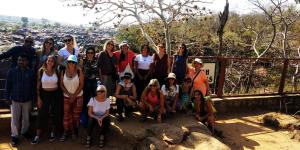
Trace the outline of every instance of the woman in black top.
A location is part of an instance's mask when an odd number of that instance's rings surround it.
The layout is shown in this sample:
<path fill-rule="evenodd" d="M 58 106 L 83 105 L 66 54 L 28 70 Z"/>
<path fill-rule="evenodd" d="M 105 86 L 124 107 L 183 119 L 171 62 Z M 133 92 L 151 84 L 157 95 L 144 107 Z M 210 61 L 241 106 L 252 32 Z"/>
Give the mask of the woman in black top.
<path fill-rule="evenodd" d="M 83 107 L 81 115 L 81 123 L 85 126 L 87 126 L 88 115 L 87 112 L 87 104 L 89 101 L 91 97 L 95 97 L 96 95 L 97 82 L 96 78 L 98 75 L 97 65 L 97 61 L 95 55 L 95 51 L 94 47 L 88 47 L 86 51 L 86 56 L 84 60 L 83 58 L 83 64 L 82 64 L 84 76 L 84 80 L 83 97 L 84 101 L 83 102 Z"/>

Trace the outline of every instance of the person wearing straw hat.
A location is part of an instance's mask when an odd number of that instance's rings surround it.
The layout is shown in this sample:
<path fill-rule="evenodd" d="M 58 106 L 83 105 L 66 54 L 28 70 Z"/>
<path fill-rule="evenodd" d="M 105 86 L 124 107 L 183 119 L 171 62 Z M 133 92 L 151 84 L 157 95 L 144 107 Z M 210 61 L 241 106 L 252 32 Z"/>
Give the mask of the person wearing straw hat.
<path fill-rule="evenodd" d="M 122 78 L 121 82 L 119 82 L 116 89 L 115 96 L 117 99 L 116 101 L 117 105 L 118 121 L 122 121 L 124 120 L 123 113 L 124 108 L 125 110 L 125 116 L 128 117 L 129 113 L 132 112 L 134 107 L 136 107 L 136 99 L 137 97 L 136 88 L 133 82 L 131 82 L 132 78 L 132 74 L 127 72 L 126 72 Z"/>
<path fill-rule="evenodd" d="M 169 73 L 167 78 L 166 79 L 166 83 L 167 84 L 163 85 L 161 89 L 165 99 L 165 104 L 166 112 L 169 113 L 175 113 L 176 111 L 176 105 L 178 100 L 179 94 L 179 87 L 176 83 L 176 75 L 173 73 Z"/>

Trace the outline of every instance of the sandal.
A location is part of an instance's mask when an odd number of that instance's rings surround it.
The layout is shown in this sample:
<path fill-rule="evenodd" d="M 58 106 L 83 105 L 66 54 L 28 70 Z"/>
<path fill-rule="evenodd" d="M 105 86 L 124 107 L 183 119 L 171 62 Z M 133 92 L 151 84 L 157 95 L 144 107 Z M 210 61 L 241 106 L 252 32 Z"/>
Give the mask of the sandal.
<path fill-rule="evenodd" d="M 101 134 L 99 138 L 99 145 L 97 145 L 101 148 L 105 147 L 104 146 L 104 135 Z"/>
<path fill-rule="evenodd" d="M 91 146 L 91 136 L 87 136 L 86 140 L 85 147 L 90 148 Z"/>
<path fill-rule="evenodd" d="M 161 115 L 157 116 L 157 122 L 160 123 L 161 123 L 161 116 L 159 116 Z"/>

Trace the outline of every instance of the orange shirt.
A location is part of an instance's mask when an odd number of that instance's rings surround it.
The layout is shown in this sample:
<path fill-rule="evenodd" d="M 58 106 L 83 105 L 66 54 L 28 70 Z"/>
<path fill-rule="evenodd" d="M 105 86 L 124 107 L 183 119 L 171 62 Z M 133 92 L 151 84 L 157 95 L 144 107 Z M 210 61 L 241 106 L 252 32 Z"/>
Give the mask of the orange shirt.
<path fill-rule="evenodd" d="M 193 89 L 196 90 L 200 90 L 205 97 L 206 95 L 207 89 L 206 85 L 208 81 L 208 79 L 206 75 L 204 70 L 201 70 L 200 72 L 195 79 L 194 78 L 196 74 L 196 72 L 193 68 L 189 68 L 189 73 L 188 73 L 190 78 L 192 79 L 194 79 L 193 86 Z"/>

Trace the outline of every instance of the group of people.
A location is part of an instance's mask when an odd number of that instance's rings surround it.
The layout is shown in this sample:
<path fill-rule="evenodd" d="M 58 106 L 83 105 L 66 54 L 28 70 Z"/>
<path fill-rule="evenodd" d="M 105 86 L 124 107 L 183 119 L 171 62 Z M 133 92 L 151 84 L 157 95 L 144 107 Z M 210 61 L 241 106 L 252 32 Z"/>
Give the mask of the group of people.
<path fill-rule="evenodd" d="M 197 58 L 193 60 L 192 67 L 188 66 L 188 58 L 186 44 L 180 44 L 176 53 L 172 58 L 166 54 L 165 49 L 163 44 L 159 44 L 156 51 L 152 56 L 150 47 L 146 44 L 141 46 L 140 54 L 137 54 L 132 51 L 128 43 L 124 41 L 119 44 L 119 50 L 116 51 L 116 45 L 113 40 L 107 40 L 103 46 L 103 50 L 96 54 L 95 47 L 88 47 L 80 57 L 79 50 L 76 45 L 76 40 L 71 34 L 64 37 L 65 47 L 57 51 L 54 48 L 55 41 L 51 38 L 46 38 L 40 51 L 36 51 L 33 47 L 34 41 L 33 37 L 26 37 L 23 45 L 14 47 L 5 52 L 0 55 L 0 59 L 12 57 L 12 64 L 7 76 L 5 97 L 10 104 L 12 117 L 11 122 L 11 142 L 12 146 L 16 146 L 19 139 L 19 129 L 21 124 L 21 135 L 27 137 L 28 135 L 30 112 L 33 106 L 38 107 L 38 113 L 36 123 L 36 134 L 30 143 L 35 144 L 39 143 L 42 131 L 49 121 L 51 121 L 49 142 L 53 142 L 56 138 L 56 134 L 61 134 L 59 140 L 63 142 L 68 138 L 76 138 L 78 135 L 78 128 L 81 122 L 87 128 L 86 147 L 91 147 L 92 132 L 94 127 L 99 127 L 99 141 L 98 146 L 103 148 L 106 134 L 110 125 L 110 119 L 109 114 L 112 97 L 116 97 L 117 113 L 117 120 L 121 122 L 134 111 L 141 111 L 141 121 L 146 121 L 148 115 L 154 118 L 160 123 L 162 119 L 179 111 L 185 112 L 189 110 L 194 110 L 196 119 L 206 124 L 213 133 L 214 117 L 215 110 L 209 97 L 210 93 L 209 85 L 207 77 L 203 69 L 203 63 L 201 59 Z M 59 132 L 60 125 L 63 127 L 63 131 Z"/>

